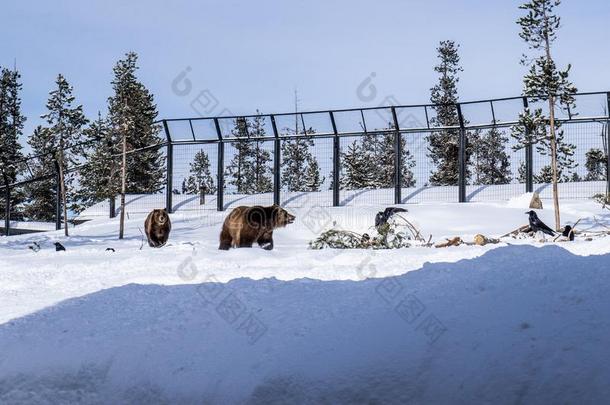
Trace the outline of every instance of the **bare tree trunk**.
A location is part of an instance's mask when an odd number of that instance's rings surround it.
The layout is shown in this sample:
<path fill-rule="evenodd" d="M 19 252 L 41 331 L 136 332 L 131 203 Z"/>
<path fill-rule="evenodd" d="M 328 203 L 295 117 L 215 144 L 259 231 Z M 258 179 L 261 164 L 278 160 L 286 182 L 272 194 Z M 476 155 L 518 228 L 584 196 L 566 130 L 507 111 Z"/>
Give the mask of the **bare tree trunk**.
<path fill-rule="evenodd" d="M 64 221 L 64 232 L 65 236 L 69 236 L 67 210 L 66 186 L 65 182 L 64 167 L 64 157 L 65 159 L 63 138 L 60 142 L 60 147 L 58 160 L 59 174 L 60 189 L 62 204 L 63 213 Z"/>
<path fill-rule="evenodd" d="M 550 133 L 551 159 L 552 171 L 552 181 L 553 199 L 555 215 L 555 228 L 558 232 L 561 228 L 560 215 L 558 188 L 558 173 L 557 150 L 557 141 L 555 127 L 555 94 L 549 94 L 548 103 L 549 101 Z M 551 54 L 550 41 L 548 35 L 548 17 L 545 11 L 544 16 L 546 25 L 545 34 L 545 47 L 547 62 L 550 64 L 552 60 Z"/>
<path fill-rule="evenodd" d="M 126 134 L 124 131 L 122 139 L 122 157 L 121 180 L 121 197 L 120 206 L 121 204 L 120 220 L 119 239 L 124 239 L 124 231 L 125 209 L 125 203 L 126 181 L 126 157 L 127 145 Z"/>
<path fill-rule="evenodd" d="M 62 158 L 59 163 L 59 167 L 60 187 L 63 209 L 64 225 L 64 230 L 65 236 L 69 236 L 68 223 L 67 210 L 67 206 L 66 189 L 64 172 L 63 163 L 63 152 L 62 154 Z"/>
<path fill-rule="evenodd" d="M 558 190 L 558 175 L 557 152 L 557 147 L 555 125 L 554 98 L 552 94 L 549 98 L 550 124 L 550 134 L 552 177 L 552 183 L 553 199 L 555 215 L 555 228 L 558 232 L 561 229 L 560 214 Z"/>

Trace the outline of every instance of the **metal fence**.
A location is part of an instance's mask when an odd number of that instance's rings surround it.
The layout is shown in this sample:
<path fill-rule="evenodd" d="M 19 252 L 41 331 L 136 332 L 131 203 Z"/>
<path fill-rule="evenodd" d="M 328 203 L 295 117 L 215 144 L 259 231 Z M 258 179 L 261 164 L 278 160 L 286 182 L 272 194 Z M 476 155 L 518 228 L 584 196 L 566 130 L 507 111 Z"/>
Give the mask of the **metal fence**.
<path fill-rule="evenodd" d="M 540 178 L 539 173 L 551 160 L 532 145 L 515 150 L 516 140 L 511 137 L 511 130 L 519 124 L 519 114 L 526 108 L 541 108 L 546 112 L 547 106 L 526 97 L 514 97 L 453 104 L 459 121 L 453 126 L 439 126 L 435 118 L 437 106 L 430 104 L 395 106 L 225 117 L 199 117 L 162 120 L 158 122 L 165 139 L 162 144 L 150 147 L 163 149 L 165 160 L 165 188 L 154 194 L 127 196 L 127 213 L 146 213 L 152 208 L 165 208 L 170 212 L 196 213 L 207 210 L 225 210 L 236 205 L 277 204 L 287 207 L 365 205 L 383 205 L 428 202 L 466 202 L 506 200 L 526 192 L 538 191 L 544 199 L 552 196 L 548 181 Z M 609 127 L 610 92 L 579 93 L 576 97 L 577 111 L 564 110 L 558 111 L 565 142 L 576 145 L 574 156 L 575 165 L 561 181 L 559 189 L 561 198 L 590 198 L 595 194 L 608 192 L 610 187 L 608 143 L 610 138 Z M 361 145 L 367 137 L 385 137 L 388 142 L 388 159 L 393 159 L 387 182 L 382 186 L 351 189 L 342 182 L 348 169 L 344 157 L 349 149 Z M 497 184 L 480 178 L 477 173 L 476 151 L 471 150 L 475 140 L 492 130 L 503 139 L 510 177 Z M 236 188 L 234 178 L 227 171 L 239 148 L 247 142 L 265 155 L 262 170 L 269 179 L 268 188 L 244 192 Z M 291 163 L 286 154 L 285 144 L 296 140 L 307 141 L 306 149 L 316 162 L 321 179 L 314 189 L 291 190 L 284 178 L 285 165 Z M 452 131 L 456 135 L 458 159 L 454 184 L 434 185 L 431 179 L 435 166 L 430 157 L 429 136 L 440 131 Z M 191 164 L 199 151 L 205 152 L 216 190 L 213 194 L 202 188 L 199 193 L 181 187 L 191 173 Z M 79 215 L 79 219 L 116 215 L 118 204 L 113 200 L 96 204 Z M 586 153 L 592 149 L 603 151 L 603 174 L 594 178 L 587 176 Z M 26 175 L 17 182 L 0 186 L 1 199 L 6 202 L 29 182 L 45 180 Z M 388 160 L 368 162 L 371 172 L 388 170 Z M 4 232 L 9 233 L 11 208 L 7 203 L 4 212 Z M 57 199 L 56 226 L 60 226 L 61 213 Z M 76 173 L 88 162 L 81 162 L 81 166 L 69 169 Z M 45 179 L 56 178 L 51 172 Z"/>
<path fill-rule="evenodd" d="M 538 191 L 543 197 L 550 197 L 550 188 L 547 182 L 536 182 L 538 172 L 545 166 L 550 164 L 550 157 L 539 152 L 534 145 L 515 150 L 516 142 L 510 135 L 512 128 L 519 124 L 519 114 L 525 107 L 548 109 L 543 103 L 533 102 L 527 96 L 459 103 L 455 105 L 460 124 L 446 127 L 435 125 L 435 106 L 430 104 L 349 109 L 227 117 L 168 119 L 162 121 L 168 141 L 169 170 L 166 207 L 171 211 L 180 208 L 174 202 L 180 194 L 168 192 L 189 172 L 187 164 L 198 150 L 205 149 L 215 169 L 214 174 L 219 185 L 227 185 L 226 169 L 228 162 L 235 154 L 235 144 L 241 142 L 257 142 L 272 155 L 273 189 L 269 192 L 243 195 L 228 187 L 218 187 L 216 195 L 209 197 L 200 209 L 224 210 L 240 202 L 246 204 L 276 204 L 292 206 L 301 206 L 312 203 L 323 206 L 338 206 L 354 204 L 384 205 L 429 201 L 462 202 L 505 200 L 526 192 Z M 560 198 L 590 198 L 595 194 L 608 192 L 608 131 L 610 94 L 606 92 L 580 93 L 576 97 L 578 107 L 576 111 L 558 111 L 558 121 L 563 124 L 564 140 L 576 146 L 574 156 L 575 166 L 570 171 L 574 179 L 562 179 L 560 186 Z M 389 133 L 394 134 L 392 156 L 403 156 L 404 149 L 408 150 L 414 185 L 406 188 L 402 178 L 404 159 L 395 159 L 391 184 L 386 187 L 349 190 L 340 183 L 346 169 L 341 158 L 354 141 L 358 144 L 365 136 L 383 136 Z M 282 145 L 293 138 L 308 138 L 311 142 L 310 150 L 317 160 L 324 180 L 319 191 L 297 192 L 288 190 L 281 180 L 284 160 Z M 510 180 L 504 184 L 487 184 L 472 174 L 477 163 L 466 156 L 466 151 L 473 142 L 473 138 L 492 129 L 496 130 L 505 140 L 505 149 L 509 162 Z M 428 135 L 439 131 L 454 131 L 459 139 L 457 181 L 453 185 L 433 186 L 429 180 L 434 167 L 429 156 Z M 594 148 L 603 151 L 606 160 L 603 178 L 586 181 L 586 152 Z M 257 118 L 264 122 L 264 136 L 237 137 L 231 131 L 237 120 L 251 120 Z M 306 135 L 285 130 L 296 123 L 312 132 Z"/>

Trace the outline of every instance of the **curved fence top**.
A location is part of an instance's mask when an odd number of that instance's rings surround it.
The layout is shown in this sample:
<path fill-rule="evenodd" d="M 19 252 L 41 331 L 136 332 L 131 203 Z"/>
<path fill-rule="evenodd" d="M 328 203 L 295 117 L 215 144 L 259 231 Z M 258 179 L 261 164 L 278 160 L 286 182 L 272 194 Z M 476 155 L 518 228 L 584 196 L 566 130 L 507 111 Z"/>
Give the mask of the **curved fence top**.
<path fill-rule="evenodd" d="M 168 143 L 207 143 L 239 138 L 250 138 L 253 132 L 258 139 L 289 138 L 300 137 L 304 135 L 315 137 L 350 136 L 372 133 L 384 133 L 390 131 L 397 131 L 402 133 L 457 129 L 461 127 L 468 129 L 511 126 L 519 123 L 519 114 L 526 108 L 532 109 L 539 108 L 548 114 L 548 104 L 543 98 L 534 96 L 518 96 L 510 97 L 460 102 L 452 104 L 429 104 L 395 105 L 263 114 L 204 117 L 169 118 L 158 121 L 164 128 Z M 591 122 L 609 119 L 610 92 L 581 92 L 575 95 L 576 108 L 572 109 L 567 106 L 559 105 L 556 112 L 557 121 Z M 454 126 L 442 126 L 436 119 L 436 112 L 439 107 L 454 108 L 461 119 Z M 234 134 L 237 121 L 243 123 L 243 133 Z M 303 133 L 299 133 L 294 127 L 303 129 Z"/>

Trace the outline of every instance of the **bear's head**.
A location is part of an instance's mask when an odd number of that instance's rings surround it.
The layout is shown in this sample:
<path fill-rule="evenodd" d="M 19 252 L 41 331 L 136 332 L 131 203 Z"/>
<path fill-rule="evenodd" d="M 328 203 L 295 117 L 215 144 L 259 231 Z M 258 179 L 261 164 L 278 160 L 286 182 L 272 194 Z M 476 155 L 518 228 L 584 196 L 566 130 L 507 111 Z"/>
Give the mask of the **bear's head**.
<path fill-rule="evenodd" d="M 163 226 L 164 225 L 168 222 L 169 218 L 168 214 L 166 209 L 156 209 L 154 210 L 153 211 L 153 223 Z"/>
<path fill-rule="evenodd" d="M 273 225 L 274 228 L 283 227 L 294 222 L 296 218 L 295 216 L 289 213 L 284 209 L 278 205 L 274 204 L 272 207 L 272 211 Z"/>

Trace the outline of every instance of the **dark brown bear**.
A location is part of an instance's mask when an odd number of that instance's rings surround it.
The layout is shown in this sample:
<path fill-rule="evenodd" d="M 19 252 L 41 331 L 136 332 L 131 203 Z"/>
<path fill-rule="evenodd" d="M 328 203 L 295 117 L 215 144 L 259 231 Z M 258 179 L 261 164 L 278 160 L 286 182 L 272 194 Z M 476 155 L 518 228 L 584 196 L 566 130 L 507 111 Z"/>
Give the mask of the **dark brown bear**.
<path fill-rule="evenodd" d="M 250 207 L 242 206 L 235 208 L 227 217 L 224 222 L 220 237 L 220 244 L 219 249 L 223 250 L 227 250 L 233 247 L 251 247 L 255 243 L 267 250 L 273 250 L 273 230 L 277 228 L 283 227 L 294 222 L 295 216 L 290 214 L 278 205 L 271 206 L 254 206 Z"/>
<path fill-rule="evenodd" d="M 147 217 L 145 221 L 145 230 L 148 241 L 149 247 L 161 247 L 165 245 L 169 237 L 171 229 L 171 222 L 166 210 L 167 209 L 154 209 Z"/>

